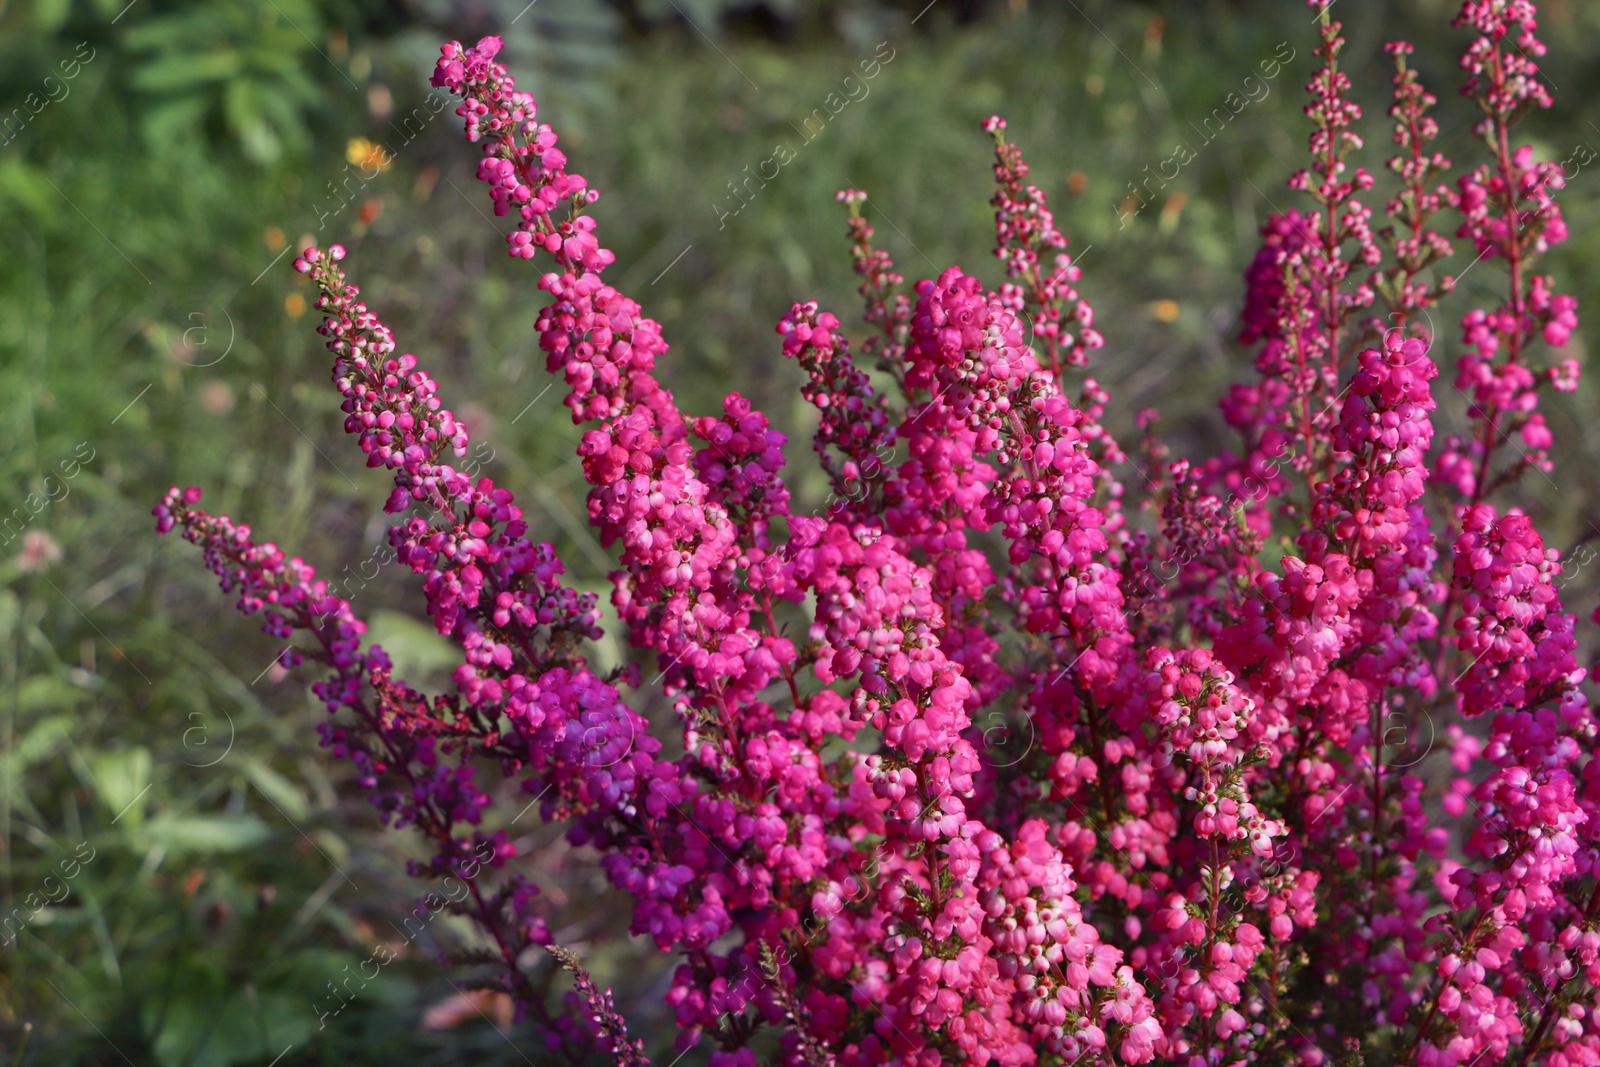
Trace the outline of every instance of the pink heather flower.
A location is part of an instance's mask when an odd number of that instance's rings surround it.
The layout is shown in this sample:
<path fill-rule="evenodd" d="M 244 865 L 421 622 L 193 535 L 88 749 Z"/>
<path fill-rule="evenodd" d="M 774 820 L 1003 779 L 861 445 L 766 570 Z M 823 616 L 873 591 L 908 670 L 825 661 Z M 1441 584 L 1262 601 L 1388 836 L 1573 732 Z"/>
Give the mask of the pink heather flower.
<path fill-rule="evenodd" d="M 1600 772 L 1575 615 L 1562 603 L 1561 561 L 1530 517 L 1494 495 L 1558 454 L 1539 391 L 1576 389 L 1576 301 L 1531 264 L 1568 233 L 1555 198 L 1565 176 L 1510 138 L 1515 119 L 1549 102 L 1529 0 L 1466 0 L 1457 24 L 1473 32 L 1463 63 L 1490 155 L 1446 186 L 1434 107 L 1403 42 L 1393 42 L 1389 223 L 1375 230 L 1341 28 L 1320 1 L 1307 166 L 1288 181 L 1302 202 L 1268 220 L 1248 271 L 1241 334 L 1254 368 L 1220 403 L 1238 452 L 1176 458 L 1146 408 L 1132 460 L 1104 426 L 1113 396 L 1080 368 L 1107 345 L 1066 237 L 998 115 L 982 124 L 995 140 L 995 278 L 951 268 L 907 285 L 864 217 L 865 192 L 841 190 L 866 337 L 811 300 L 777 309 L 775 352 L 799 364 L 825 498 L 793 471 L 783 422 L 734 391 L 708 413 L 687 413 L 655 374 L 667 340 L 639 302 L 603 277 L 614 259 L 588 209 L 597 197 L 499 59 L 499 38 L 442 47 L 432 83 L 453 94 L 490 208 L 512 222 L 508 253 L 537 264 L 537 341 L 578 429 L 589 522 L 616 562 L 609 594 L 631 661 L 602 675 L 591 665 L 602 616 L 503 485 L 468 472 L 469 428 L 344 274 L 344 247 L 303 248 L 292 264 L 314 283 L 347 434 L 389 486 L 390 545 L 421 581 L 421 604 L 459 656 L 443 694 L 408 687 L 349 606 L 306 562 L 199 506 L 200 490 L 172 488 L 154 508 L 158 531 L 182 530 L 241 608 L 284 645 L 277 667 L 319 661 L 323 746 L 347 761 L 386 825 L 414 827 L 428 842 L 417 875 L 464 880 L 501 984 L 557 1057 L 644 1062 L 615 1002 L 550 935 L 560 917 L 509 830 L 530 804 L 587 850 L 630 905 L 629 930 L 676 959 L 665 993 L 677 1056 L 704 1042 L 718 1067 L 997 1064 L 1324 1065 L 1338 1048 L 1410 1064 L 1599 1064 Z M 1454 382 L 1469 404 L 1466 432 L 1437 436 L 1433 308 L 1454 295 L 1436 216 L 1448 210 L 1469 253 L 1507 267 L 1495 306 L 1463 308 Z M 562 1014 L 528 964 L 538 945 L 575 977 Z M 19 566 L 48 566 L 53 542 L 28 533 Z"/>

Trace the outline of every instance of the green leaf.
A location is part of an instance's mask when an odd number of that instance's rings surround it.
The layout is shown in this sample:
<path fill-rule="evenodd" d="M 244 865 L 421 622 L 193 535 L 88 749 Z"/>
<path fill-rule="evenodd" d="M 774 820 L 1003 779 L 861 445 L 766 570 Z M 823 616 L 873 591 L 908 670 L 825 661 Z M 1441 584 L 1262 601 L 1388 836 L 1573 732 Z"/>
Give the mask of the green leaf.
<path fill-rule="evenodd" d="M 152 106 L 147 112 L 143 124 L 145 135 L 152 144 L 169 144 L 192 135 L 202 122 L 206 108 L 206 100 L 201 96 L 195 95 Z"/>
<path fill-rule="evenodd" d="M 135 747 L 124 751 L 95 754 L 90 760 L 91 771 L 99 794 L 115 821 L 128 820 L 130 827 L 136 828 L 143 820 L 146 793 L 151 783 L 152 758 L 147 748 Z"/>
<path fill-rule="evenodd" d="M 167 1004 L 161 1016 L 162 1027 L 153 1044 L 153 1050 L 157 1063 L 164 1067 L 185 1067 L 192 1058 L 193 1050 L 202 1037 L 209 1012 L 203 1006 L 188 1000 L 176 1000 Z"/>
<path fill-rule="evenodd" d="M 246 156 L 257 163 L 267 164 L 275 161 L 282 155 L 282 142 L 269 124 L 253 116 L 249 120 L 241 124 L 238 128 L 239 139 Z"/>
<path fill-rule="evenodd" d="M 225 991 L 199 979 L 199 975 L 188 975 L 191 993 L 172 1002 L 155 1043 L 156 1059 L 165 1067 L 230 1067 L 234 1064 L 269 1059 L 286 1044 L 302 1042 L 309 1035 L 312 1010 L 304 1001 L 298 1006 L 305 1022 L 296 1027 L 285 1011 L 287 1004 L 275 1004 L 272 1013 L 282 1021 L 283 1038 L 271 1030 L 263 1033 L 263 1020 L 242 990 L 222 1000 Z M 279 1046 L 268 1052 L 274 1042 Z"/>
<path fill-rule="evenodd" d="M 188 53 L 164 57 L 142 66 L 133 74 L 132 83 L 137 88 L 154 92 L 172 91 L 229 79 L 238 73 L 240 66 L 238 53 L 231 49 L 225 49 L 198 56 Z"/>
<path fill-rule="evenodd" d="M 241 130 L 252 123 L 261 122 L 258 102 L 260 95 L 255 81 L 248 77 L 238 77 L 229 81 L 223 91 L 223 113 L 230 127 Z"/>
<path fill-rule="evenodd" d="M 70 14 L 72 0 L 35 0 L 34 15 L 35 28 L 42 34 L 54 34 L 64 25 Z"/>
<path fill-rule="evenodd" d="M 8 776 L 13 776 L 52 754 L 60 740 L 69 736 L 80 721 L 77 716 L 57 713 L 36 723 L 25 732 L 5 757 Z"/>
<path fill-rule="evenodd" d="M 40 170 L 16 158 L 0 163 L 0 204 L 10 201 L 27 210 L 41 221 L 49 221 L 53 215 L 51 197 L 56 196 Z M 16 597 L 7 589 L 0 597 L 0 636 L 8 635 L 16 617 Z"/>
<path fill-rule="evenodd" d="M 132 51 L 141 52 L 158 51 L 179 52 L 189 40 L 216 40 L 220 35 L 214 28 L 209 32 L 197 32 L 200 28 L 194 25 L 195 19 L 170 17 L 156 18 L 130 27 L 124 38 L 125 46 Z"/>
<path fill-rule="evenodd" d="M 53 675 L 37 675 L 28 679 L 19 686 L 16 697 L 19 710 L 31 711 L 72 706 L 84 695 L 82 690 Z"/>
<path fill-rule="evenodd" d="M 372 616 L 367 633 L 369 644 L 382 646 L 394 664 L 394 672 L 397 677 L 418 676 L 431 672 L 453 669 L 462 659 L 459 649 L 438 633 L 433 626 L 399 612 L 379 611 Z"/>
<path fill-rule="evenodd" d="M 280 1053 L 286 1045 L 301 1045 L 310 1039 L 315 1030 L 316 1015 L 308 994 L 298 989 L 292 991 L 267 992 L 260 995 L 252 1027 L 262 1033 L 262 1053 L 269 1056 Z"/>
<path fill-rule="evenodd" d="M 223 816 L 180 816 L 164 814 L 150 821 L 140 836 L 145 843 L 164 848 L 170 852 L 227 853 L 245 851 L 262 845 L 273 836 L 273 830 L 261 819 L 253 815 Z"/>
<path fill-rule="evenodd" d="M 289 818 L 298 821 L 306 816 L 308 808 L 301 791 L 288 779 L 257 759 L 250 757 L 245 760 L 243 769 L 246 776 L 256 788 L 279 808 Z"/>

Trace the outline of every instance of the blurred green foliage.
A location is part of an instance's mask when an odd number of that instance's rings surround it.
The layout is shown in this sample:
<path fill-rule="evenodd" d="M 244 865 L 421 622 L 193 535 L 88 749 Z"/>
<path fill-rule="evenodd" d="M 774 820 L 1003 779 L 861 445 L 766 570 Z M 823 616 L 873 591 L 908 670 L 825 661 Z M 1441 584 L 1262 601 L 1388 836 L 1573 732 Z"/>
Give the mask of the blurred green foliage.
<path fill-rule="evenodd" d="M 208 502 L 318 565 L 413 675 L 441 679 L 450 661 L 417 609 L 416 582 L 381 564 L 383 487 L 344 440 L 305 286 L 285 258 L 301 237 L 346 242 L 354 275 L 406 347 L 421 354 L 485 449 L 474 458 L 517 492 L 536 528 L 559 546 L 579 584 L 601 590 L 609 561 L 588 531 L 574 433 L 535 348 L 536 274 L 508 259 L 450 112 L 431 103 L 425 79 L 439 39 L 505 32 L 508 60 L 603 198 L 594 210 L 618 259 L 610 277 L 639 297 L 673 342 L 661 373 L 690 410 L 713 411 L 727 389 L 744 391 L 792 432 L 791 464 L 809 471 L 809 418 L 771 329 L 792 301 L 815 297 L 851 323 L 857 306 L 834 189 L 868 189 L 870 220 L 911 279 L 958 261 L 992 281 L 988 143 L 977 122 L 1003 112 L 1080 255 L 1107 344 L 1093 371 L 1114 395 L 1112 426 L 1131 442 L 1133 413 L 1156 403 L 1179 456 L 1223 448 L 1213 404 L 1223 384 L 1249 373 L 1231 338 L 1243 269 L 1266 214 L 1293 202 L 1281 181 L 1300 161 L 1309 12 L 1302 3 L 922 3 L 525 0 L 9 0 L 0 19 L 0 234 L 0 525 L 0 604 L 0 914 L 24 923 L 0 954 L 0 1063 L 188 1065 L 543 1062 L 526 1029 L 471 1019 L 441 1033 L 418 1030 L 423 1011 L 458 992 L 433 955 L 474 945 L 462 921 L 445 917 L 333 1015 L 330 987 L 397 931 L 423 889 L 406 877 L 407 835 L 380 829 L 339 765 L 317 748 L 310 680 L 268 670 L 277 649 L 217 593 L 190 546 L 155 537 L 148 509 L 169 483 L 204 485 Z M 588 857 L 520 823 L 518 841 L 547 890 L 559 940 L 576 946 L 657 1053 L 671 1042 L 660 959 L 617 927 L 625 911 Z M 1413 33 L 1456 159 L 1473 159 L 1445 0 L 1349 8 L 1349 65 L 1367 104 L 1374 170 L 1386 148 L 1384 36 Z M 1600 142 L 1595 110 L 1600 11 L 1572 0 L 1545 5 L 1558 110 L 1528 126 L 1542 156 Z M 1593 381 L 1549 403 L 1551 426 L 1568 451 L 1553 483 L 1530 477 L 1524 495 L 1562 548 L 1587 532 L 1600 481 Z M 1124 197 L 1283 43 L 1298 56 L 1125 227 L 1118 224 Z M 1576 175 L 1561 199 L 1575 237 L 1548 264 L 1588 308 L 1600 303 L 1600 171 Z M 1485 265 L 1462 285 L 1469 297 L 1491 300 L 1499 275 Z M 795 156 L 771 179 L 758 176 L 780 144 Z M 1580 574 L 1568 602 L 1592 601 L 1595 575 Z M 892 54 L 868 80 L 859 65 L 883 45 Z M 814 472 L 798 478 L 802 500 L 822 497 Z M 1454 326 L 1438 323 L 1445 359 L 1453 354 Z"/>
<path fill-rule="evenodd" d="M 306 148 L 306 113 L 320 101 L 319 86 L 310 74 L 305 53 L 316 49 L 313 36 L 324 36 L 321 14 L 310 0 L 266 0 L 198 6 L 132 25 L 122 41 L 135 64 L 129 83 L 140 95 L 145 136 L 153 143 L 170 142 L 185 131 L 215 125 L 238 143 L 247 159 L 264 165 L 279 160 L 287 144 L 298 152 Z"/>

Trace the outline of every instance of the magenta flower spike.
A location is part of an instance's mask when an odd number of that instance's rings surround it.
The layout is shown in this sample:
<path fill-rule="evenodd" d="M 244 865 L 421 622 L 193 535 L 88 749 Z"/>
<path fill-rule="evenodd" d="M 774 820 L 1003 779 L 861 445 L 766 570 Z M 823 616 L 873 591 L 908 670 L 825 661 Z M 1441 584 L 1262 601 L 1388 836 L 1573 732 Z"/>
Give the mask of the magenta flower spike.
<path fill-rule="evenodd" d="M 1339 25 L 1319 2 L 1307 166 L 1287 180 L 1300 202 L 1268 220 L 1246 275 L 1242 331 L 1255 371 L 1219 404 L 1239 450 L 1174 460 L 1146 409 L 1135 457 L 1103 425 L 1113 398 L 1087 371 L 1115 351 L 1116 325 L 1097 326 L 1092 289 L 1003 119 L 993 117 L 997 275 L 990 283 L 955 266 L 909 285 L 874 239 L 862 190 L 840 191 L 866 331 L 854 346 L 838 315 L 807 299 L 775 310 L 778 351 L 804 371 L 827 499 L 793 493 L 787 433 L 737 392 L 711 414 L 686 413 L 655 374 L 667 341 L 636 300 L 609 283 L 589 188 L 498 57 L 499 39 L 443 46 L 432 83 L 452 93 L 513 258 L 539 262 L 537 340 L 577 427 L 590 524 L 615 560 L 610 597 L 634 661 L 601 675 L 588 660 L 603 617 L 502 485 L 458 467 L 471 439 L 429 375 L 346 281 L 341 247 L 303 249 L 294 266 L 313 279 L 347 431 L 389 480 L 390 545 L 422 580 L 426 613 L 460 653 L 447 693 L 415 691 L 310 567 L 174 488 L 155 509 L 160 532 L 181 528 L 246 614 L 262 614 L 286 665 L 321 662 L 322 735 L 390 825 L 414 827 L 432 849 L 416 874 L 459 879 L 502 987 L 553 1054 L 574 1065 L 596 1052 L 630 1067 L 700 1049 L 714 1067 L 879 1067 L 1383 1063 L 1427 1067 L 1600 1065 L 1600 766 L 1575 613 L 1562 604 L 1561 558 L 1504 491 L 1557 456 L 1539 394 L 1576 388 L 1576 302 L 1532 267 L 1567 232 L 1556 199 L 1563 172 L 1512 139 L 1516 119 L 1550 103 L 1528 0 L 1466 0 L 1455 23 L 1472 35 L 1462 62 L 1489 159 L 1446 185 L 1433 97 L 1394 41 L 1387 176 L 1369 173 Z M 665 997 L 676 1034 L 630 1036 L 626 1007 L 550 936 L 561 917 L 507 828 L 532 803 L 633 902 L 627 930 L 674 959 Z M 1434 433 L 1448 389 L 1431 312 L 1457 298 L 1443 214 L 1466 252 L 1508 283 L 1499 307 L 1463 309 L 1454 383 L 1468 405 L 1469 433 Z M 548 954 L 575 979 L 563 1009 L 531 977 Z M 671 722 L 639 713 L 660 691 Z M 1361 202 L 1378 189 L 1386 222 Z"/>

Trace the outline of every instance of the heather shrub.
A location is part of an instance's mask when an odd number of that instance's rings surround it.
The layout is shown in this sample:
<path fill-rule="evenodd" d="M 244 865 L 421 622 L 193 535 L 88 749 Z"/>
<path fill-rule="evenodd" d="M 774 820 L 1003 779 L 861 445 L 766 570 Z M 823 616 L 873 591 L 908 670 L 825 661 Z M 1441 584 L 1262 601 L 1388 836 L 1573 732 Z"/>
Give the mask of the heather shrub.
<path fill-rule="evenodd" d="M 485 949 L 460 961 L 508 993 L 558 1057 L 644 1063 L 644 1045 L 551 929 L 560 927 L 507 828 L 529 811 L 563 826 L 632 900 L 631 931 L 679 961 L 668 992 L 680 1056 L 703 1041 L 715 1066 L 916 1063 L 1600 1063 L 1593 990 L 1600 973 L 1594 727 L 1557 553 L 1506 496 L 1519 479 L 1549 476 L 1556 451 L 1540 396 L 1577 387 L 1577 363 L 1551 355 L 1576 329 L 1576 302 L 1535 266 L 1564 237 L 1561 164 L 1537 160 L 1512 131 L 1528 110 L 1550 106 L 1532 2 L 1467 0 L 1456 19 L 1483 158 L 1457 167 L 1436 151 L 1435 100 L 1394 42 L 1387 175 L 1370 173 L 1337 21 L 1319 11 L 1307 166 L 1287 180 L 1297 205 L 1270 218 L 1248 271 L 1241 337 L 1255 352 L 1253 371 L 1219 400 L 1237 444 L 1204 458 L 1173 458 L 1150 410 L 1127 448 L 1101 424 L 1111 397 L 1086 371 L 1116 350 L 1094 320 L 1092 291 L 1002 119 L 993 117 L 997 290 L 955 266 L 908 287 L 863 214 L 864 192 L 841 191 L 867 335 L 856 352 L 834 312 L 798 301 L 777 322 L 781 355 L 799 362 L 818 419 L 812 447 L 832 490 L 815 508 L 790 498 L 788 437 L 736 392 L 713 414 L 685 414 L 653 372 L 668 343 L 637 301 L 603 279 L 612 260 L 587 209 L 597 198 L 497 57 L 499 39 L 443 46 L 432 83 L 454 95 L 512 257 L 540 262 L 538 342 L 579 426 L 590 522 L 616 561 L 611 602 L 636 656 L 609 672 L 590 664 L 603 613 L 529 526 L 511 491 L 469 471 L 470 431 L 345 276 L 343 247 L 306 248 L 293 264 L 314 280 L 347 430 L 392 481 L 390 547 L 422 580 L 429 616 L 460 651 L 450 692 L 426 694 L 397 676 L 352 609 L 305 563 L 174 487 L 155 509 L 160 531 L 183 530 L 244 610 L 289 644 L 280 664 L 322 663 L 323 746 L 350 762 L 384 820 L 428 839 L 426 908 L 472 916 Z M 1433 417 L 1444 380 L 1469 398 L 1470 432 L 1435 435 Z M 1450 308 L 1465 271 L 1497 272 L 1501 303 Z M 541 948 L 576 980 L 565 1006 L 546 1002 Z M 674 729 L 646 720 L 634 697 L 659 688 L 672 699 Z M 1441 380 L 1435 323 L 1457 315 L 1453 378 Z"/>

